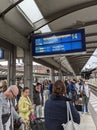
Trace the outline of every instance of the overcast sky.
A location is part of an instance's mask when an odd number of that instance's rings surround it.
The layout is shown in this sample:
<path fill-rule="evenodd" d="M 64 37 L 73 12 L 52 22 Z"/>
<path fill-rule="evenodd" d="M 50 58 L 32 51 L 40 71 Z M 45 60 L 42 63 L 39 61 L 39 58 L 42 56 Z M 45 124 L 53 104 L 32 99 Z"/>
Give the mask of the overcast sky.
<path fill-rule="evenodd" d="M 86 67 L 88 69 L 92 69 L 96 67 L 97 67 L 97 49 L 96 49 L 88 61 L 83 68 L 84 71 Z"/>

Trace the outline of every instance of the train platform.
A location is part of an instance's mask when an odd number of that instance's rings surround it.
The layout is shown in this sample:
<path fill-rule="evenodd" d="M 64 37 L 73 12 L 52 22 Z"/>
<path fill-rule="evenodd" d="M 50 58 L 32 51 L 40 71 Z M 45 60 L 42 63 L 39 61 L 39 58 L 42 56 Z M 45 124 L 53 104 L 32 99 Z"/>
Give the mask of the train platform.
<path fill-rule="evenodd" d="M 81 130 L 97 130 L 96 121 L 97 123 L 97 108 L 96 110 L 97 102 L 97 98 L 91 91 L 91 94 L 89 102 L 89 114 L 82 114 L 80 113 L 81 118 L 81 122 L 80 127 L 81 125 Z"/>
<path fill-rule="evenodd" d="M 96 130 L 96 127 L 93 121 L 91 114 L 84 114 L 82 115 L 81 113 L 81 125 L 80 123 L 81 130 Z"/>
<path fill-rule="evenodd" d="M 97 112 L 97 98 L 91 91 L 91 96 L 89 102 L 89 114 L 85 113 L 86 114 L 83 114 L 80 112 L 79 111 L 81 120 L 80 126 L 81 130 L 97 130 L 96 121 L 97 123 L 97 117 L 96 119 L 97 114 L 94 112 Z M 42 109 L 42 117 L 44 117 L 44 106 Z M 8 127 L 7 130 L 9 130 Z"/>

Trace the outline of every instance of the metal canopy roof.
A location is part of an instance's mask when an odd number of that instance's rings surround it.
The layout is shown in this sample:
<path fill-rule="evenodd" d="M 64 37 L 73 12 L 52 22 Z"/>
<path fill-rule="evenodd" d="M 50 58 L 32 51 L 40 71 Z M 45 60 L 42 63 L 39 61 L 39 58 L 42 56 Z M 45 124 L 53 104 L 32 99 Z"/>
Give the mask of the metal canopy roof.
<path fill-rule="evenodd" d="M 32 24 L 30 24 L 26 18 L 23 12 L 21 14 L 19 11 L 16 7 L 12 9 L 8 12 L 3 15 L 0 16 L 0 37 L 16 45 L 21 47 L 26 48 L 29 43 L 28 42 L 26 36 L 27 36 L 32 32 L 48 24 L 51 29 L 52 32 L 57 31 L 74 29 L 85 28 L 86 39 L 86 43 L 87 49 L 86 54 L 81 55 L 63 56 L 51 58 L 33 59 L 36 61 L 44 64 L 53 68 L 58 69 L 60 66 L 60 62 L 61 64 L 62 71 L 75 73 L 78 74 L 81 70 L 92 54 L 97 47 L 97 15 L 96 17 L 97 11 L 97 0 L 75 0 L 71 1 L 67 0 L 41 0 L 35 0 L 35 1 L 44 17 Z M 2 12 L 11 5 L 12 5 L 14 0 L 5 0 L 0 0 L 0 12 Z M 13 37 L 9 37 L 9 32 L 13 35 Z M 17 41 L 13 43 L 16 39 L 18 39 Z M 23 1 L 21 0 L 15 0 L 16 1 Z M 8 29 L 9 31 L 5 31 Z"/>
<path fill-rule="evenodd" d="M 41 11 L 44 16 L 45 20 L 43 20 L 39 21 L 35 24 L 39 26 L 39 24 L 46 20 L 49 24 L 50 27 L 52 31 L 67 30 L 72 29 L 85 28 L 87 48 L 87 50 L 86 54 L 81 55 L 67 56 L 66 57 L 72 68 L 76 74 L 80 74 L 79 73 L 92 54 L 96 48 L 97 46 L 97 19 L 96 15 L 97 11 L 97 1 L 95 0 L 75 0 L 71 1 L 65 0 L 61 0 L 60 2 L 57 0 L 52 0 L 47 1 L 43 0 L 36 0 L 36 2 Z M 63 66 L 65 65 L 63 61 Z M 67 65 L 66 65 L 67 67 L 69 66 Z M 69 68 L 68 68 L 69 70 L 71 69 Z M 65 62 L 64 58 L 63 59 Z M 49 23 L 50 22 L 52 23 Z"/>

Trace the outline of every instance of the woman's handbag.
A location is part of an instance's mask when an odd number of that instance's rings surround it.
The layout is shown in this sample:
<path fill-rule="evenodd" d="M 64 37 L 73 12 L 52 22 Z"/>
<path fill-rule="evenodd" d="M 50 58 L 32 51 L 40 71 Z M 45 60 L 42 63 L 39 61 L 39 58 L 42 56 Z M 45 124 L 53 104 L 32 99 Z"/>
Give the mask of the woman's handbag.
<path fill-rule="evenodd" d="M 62 125 L 64 129 L 65 130 L 81 130 L 80 127 L 80 125 L 74 122 L 73 119 L 70 106 L 69 102 L 66 102 L 67 106 L 67 123 L 65 124 L 63 123 Z M 72 120 L 69 120 L 69 116 L 70 114 L 70 119 Z"/>
<path fill-rule="evenodd" d="M 29 118 L 30 121 L 32 121 L 36 118 L 35 117 L 34 113 L 30 113 Z"/>

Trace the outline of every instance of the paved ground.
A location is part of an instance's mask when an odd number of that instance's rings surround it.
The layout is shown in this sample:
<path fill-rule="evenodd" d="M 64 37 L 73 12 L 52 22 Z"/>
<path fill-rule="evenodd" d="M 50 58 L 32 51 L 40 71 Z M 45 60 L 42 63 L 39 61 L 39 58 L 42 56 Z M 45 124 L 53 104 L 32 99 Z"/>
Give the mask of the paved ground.
<path fill-rule="evenodd" d="M 81 115 L 81 130 L 96 130 L 96 127 L 93 120 L 94 117 L 97 116 L 96 114 L 97 114 L 97 113 L 92 112 L 94 111 L 94 107 L 93 106 L 95 106 L 96 105 L 97 106 L 97 97 L 92 93 L 90 95 L 92 96 L 90 96 L 90 100 L 89 100 L 89 110 L 91 112 L 91 114 L 84 114 L 84 115 L 80 114 Z M 93 116 L 93 115 L 95 115 Z M 92 107 L 91 106 L 92 106 Z M 91 114 L 92 114 L 92 115 Z M 94 120 L 95 120 L 95 119 Z M 97 119 L 96 120 L 97 120 Z"/>
<path fill-rule="evenodd" d="M 81 115 L 81 130 L 96 130 L 96 128 L 92 118 L 90 114 L 83 114 L 85 115 Z"/>

